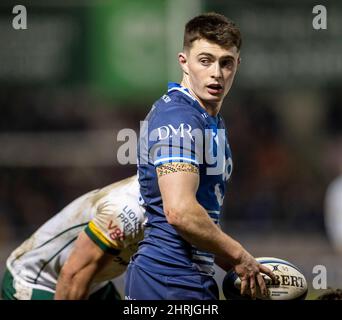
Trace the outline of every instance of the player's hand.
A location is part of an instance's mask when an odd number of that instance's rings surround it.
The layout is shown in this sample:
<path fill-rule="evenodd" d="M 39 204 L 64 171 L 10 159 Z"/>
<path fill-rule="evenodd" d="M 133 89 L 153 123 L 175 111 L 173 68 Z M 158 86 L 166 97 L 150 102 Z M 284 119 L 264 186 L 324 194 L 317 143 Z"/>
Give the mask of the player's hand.
<path fill-rule="evenodd" d="M 267 298 L 267 290 L 265 282 L 263 277 L 261 273 L 268 275 L 272 280 L 276 280 L 275 276 L 270 269 L 262 265 L 256 261 L 254 257 L 244 250 L 242 253 L 238 263 L 234 266 L 234 270 L 237 274 L 241 280 L 241 295 L 245 295 L 249 294 L 252 299 L 256 299 L 257 286 L 259 286 L 261 294 Z"/>

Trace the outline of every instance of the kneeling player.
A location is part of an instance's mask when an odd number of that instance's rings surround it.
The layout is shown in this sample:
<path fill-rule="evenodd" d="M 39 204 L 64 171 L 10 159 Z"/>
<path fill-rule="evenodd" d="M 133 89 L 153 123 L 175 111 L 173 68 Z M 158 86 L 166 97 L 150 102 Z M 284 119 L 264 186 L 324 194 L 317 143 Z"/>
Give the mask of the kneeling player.
<path fill-rule="evenodd" d="M 125 271 L 131 256 L 137 250 L 137 244 L 143 238 L 144 209 L 139 203 L 140 195 L 137 177 L 135 176 L 100 189 L 92 191 L 76 199 L 42 226 L 13 252 L 7 260 L 7 267 L 2 286 L 2 299 L 34 300 L 39 299 L 121 299 L 119 294 L 110 280 L 120 275 Z"/>

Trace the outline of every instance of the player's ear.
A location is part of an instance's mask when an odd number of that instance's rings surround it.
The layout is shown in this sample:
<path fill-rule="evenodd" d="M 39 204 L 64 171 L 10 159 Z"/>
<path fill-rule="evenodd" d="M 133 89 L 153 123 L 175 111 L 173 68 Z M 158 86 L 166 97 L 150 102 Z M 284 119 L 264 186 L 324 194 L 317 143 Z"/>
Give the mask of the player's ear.
<path fill-rule="evenodd" d="M 187 60 L 187 56 L 185 52 L 180 52 L 178 55 L 178 60 L 180 65 L 182 69 L 185 74 L 188 74 L 188 67 Z"/>
<path fill-rule="evenodd" d="M 237 66 L 239 67 L 241 63 L 241 57 L 239 56 L 237 60 Z"/>

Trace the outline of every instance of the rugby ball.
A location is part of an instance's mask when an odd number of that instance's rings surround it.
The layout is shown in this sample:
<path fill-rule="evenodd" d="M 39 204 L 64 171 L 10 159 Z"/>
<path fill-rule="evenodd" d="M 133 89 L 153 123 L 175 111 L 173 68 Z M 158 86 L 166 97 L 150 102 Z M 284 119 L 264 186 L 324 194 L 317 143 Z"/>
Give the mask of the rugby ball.
<path fill-rule="evenodd" d="M 268 275 L 263 275 L 268 292 L 268 296 L 266 297 L 262 296 L 257 285 L 257 293 L 256 298 L 262 300 L 300 300 L 305 299 L 308 289 L 306 280 L 303 274 L 298 267 L 288 261 L 272 257 L 260 257 L 255 259 L 261 264 L 269 268 L 276 276 L 276 281 L 273 281 Z M 226 274 L 223 281 L 222 288 L 226 299 L 241 300 L 247 300 L 252 299 L 248 296 L 242 296 L 240 293 L 241 281 L 237 274 L 232 270 Z"/>

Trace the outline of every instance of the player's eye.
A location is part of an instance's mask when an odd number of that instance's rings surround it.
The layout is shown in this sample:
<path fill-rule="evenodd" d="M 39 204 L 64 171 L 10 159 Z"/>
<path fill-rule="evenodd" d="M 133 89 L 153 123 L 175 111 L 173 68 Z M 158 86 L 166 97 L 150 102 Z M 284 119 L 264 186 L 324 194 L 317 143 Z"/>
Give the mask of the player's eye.
<path fill-rule="evenodd" d="M 224 68 L 232 69 L 234 66 L 234 61 L 230 59 L 226 60 L 223 60 L 221 63 L 221 67 Z"/>
<path fill-rule="evenodd" d="M 208 59 L 200 59 L 200 63 L 205 66 L 208 66 L 210 64 L 210 60 Z"/>

